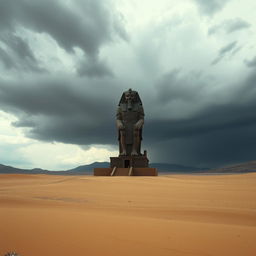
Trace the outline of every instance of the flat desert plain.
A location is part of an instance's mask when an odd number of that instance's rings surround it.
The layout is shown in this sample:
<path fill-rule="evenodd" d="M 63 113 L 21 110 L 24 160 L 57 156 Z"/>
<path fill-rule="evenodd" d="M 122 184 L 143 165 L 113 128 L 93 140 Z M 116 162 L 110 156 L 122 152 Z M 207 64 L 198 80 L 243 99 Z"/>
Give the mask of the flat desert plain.
<path fill-rule="evenodd" d="M 73 256 L 77 255 L 102 256 L 137 256 L 150 255 L 159 256 L 163 255 L 174 256 L 205 256 L 215 255 L 236 256 L 256 256 L 256 173 L 249 174 L 221 175 L 170 175 L 154 177 L 103 177 L 81 176 L 29 175 L 0 175 L 0 256 L 9 251 L 14 251 L 23 256 Z"/>

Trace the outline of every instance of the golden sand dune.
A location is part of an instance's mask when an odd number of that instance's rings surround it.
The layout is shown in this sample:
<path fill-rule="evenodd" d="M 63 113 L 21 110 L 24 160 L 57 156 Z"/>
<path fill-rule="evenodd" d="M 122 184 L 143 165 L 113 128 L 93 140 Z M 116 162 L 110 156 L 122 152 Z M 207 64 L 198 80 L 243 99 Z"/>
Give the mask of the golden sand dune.
<path fill-rule="evenodd" d="M 153 177 L 106 177 L 72 176 L 28 175 L 0 175 L 0 255 L 4 255 L 8 251 L 15 251 L 22 256 L 73 256 L 77 255 L 90 256 L 132 256 L 154 255 L 183 256 L 230 255 L 256 256 L 256 173 L 248 174 L 200 176 L 196 175 L 176 175 Z"/>

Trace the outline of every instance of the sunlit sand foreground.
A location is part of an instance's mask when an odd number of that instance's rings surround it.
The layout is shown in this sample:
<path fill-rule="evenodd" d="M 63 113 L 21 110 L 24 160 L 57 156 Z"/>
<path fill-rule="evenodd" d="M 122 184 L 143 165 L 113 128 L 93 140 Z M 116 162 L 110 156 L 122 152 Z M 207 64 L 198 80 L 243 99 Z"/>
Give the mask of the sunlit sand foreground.
<path fill-rule="evenodd" d="M 166 255 L 170 256 L 193 255 L 197 256 L 216 255 L 231 255 L 256 256 L 256 173 L 251 174 L 199 176 L 195 175 L 176 175 L 153 177 L 107 177 L 73 176 L 27 175 L 0 175 L 0 256 L 9 251 L 15 251 L 22 256 L 73 256 L 77 255 L 100 256 L 151 255 L 157 256 Z"/>

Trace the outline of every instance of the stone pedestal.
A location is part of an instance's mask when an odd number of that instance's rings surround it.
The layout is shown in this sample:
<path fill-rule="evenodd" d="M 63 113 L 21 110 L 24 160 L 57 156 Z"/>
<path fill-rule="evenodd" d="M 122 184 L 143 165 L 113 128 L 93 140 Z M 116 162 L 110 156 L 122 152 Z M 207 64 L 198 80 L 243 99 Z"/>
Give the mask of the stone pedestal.
<path fill-rule="evenodd" d="M 144 155 L 134 156 L 126 156 L 110 157 L 110 167 L 108 168 L 94 168 L 94 176 L 157 176 L 158 174 L 157 169 L 155 168 L 149 168 L 149 161 L 147 157 L 147 153 L 148 152 L 144 151 Z"/>
<path fill-rule="evenodd" d="M 144 168 L 148 167 L 148 163 L 149 161 L 147 157 L 148 156 L 141 155 L 143 156 L 124 156 L 114 157 L 110 157 L 110 167 L 113 168 L 115 167 L 120 168 L 128 168 L 132 167 L 137 168 Z"/>

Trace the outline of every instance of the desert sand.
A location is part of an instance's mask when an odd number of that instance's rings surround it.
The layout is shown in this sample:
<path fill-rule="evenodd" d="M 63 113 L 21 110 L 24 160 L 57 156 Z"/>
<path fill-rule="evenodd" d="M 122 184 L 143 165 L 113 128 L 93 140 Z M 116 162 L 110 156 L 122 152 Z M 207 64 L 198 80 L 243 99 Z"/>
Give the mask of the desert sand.
<path fill-rule="evenodd" d="M 22 256 L 52 256 L 56 255 L 121 256 L 154 255 L 191 256 L 230 255 L 256 256 L 256 173 L 249 174 L 221 175 L 170 175 L 154 177 L 109 177 L 75 176 L 25 175 L 0 175 L 0 256 L 9 251 L 15 251 Z"/>

